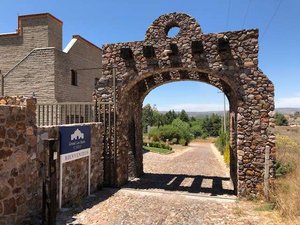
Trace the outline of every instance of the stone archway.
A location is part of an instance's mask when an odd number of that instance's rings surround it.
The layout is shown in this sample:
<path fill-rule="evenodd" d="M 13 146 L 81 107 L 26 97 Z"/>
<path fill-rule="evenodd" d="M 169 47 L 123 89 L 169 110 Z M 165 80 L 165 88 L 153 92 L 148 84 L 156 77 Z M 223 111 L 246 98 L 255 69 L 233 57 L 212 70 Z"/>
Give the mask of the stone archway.
<path fill-rule="evenodd" d="M 203 34 L 199 25 L 194 18 L 182 13 L 172 13 L 158 17 L 148 29 L 144 41 L 103 45 L 103 76 L 99 82 L 95 97 L 102 102 L 110 101 L 112 97 L 112 90 L 110 85 L 112 77 L 112 67 L 116 68 L 116 100 L 115 113 L 116 117 L 115 144 L 110 141 L 106 145 L 115 145 L 115 154 L 105 157 L 106 165 L 104 169 L 107 174 L 111 174 L 110 179 L 105 181 L 107 185 L 120 186 L 126 183 L 129 176 L 141 176 L 143 172 L 142 155 L 142 129 L 141 125 L 142 103 L 146 94 L 156 87 L 168 82 L 184 80 L 191 80 L 205 82 L 218 88 L 224 92 L 230 101 L 231 130 L 231 175 L 235 183 L 238 196 L 258 195 L 268 190 L 270 180 L 274 175 L 275 152 L 274 119 L 274 88 L 272 83 L 258 67 L 258 30 L 246 30 L 213 34 Z M 168 32 L 172 27 L 177 27 L 181 30 L 174 38 L 168 38 Z"/>

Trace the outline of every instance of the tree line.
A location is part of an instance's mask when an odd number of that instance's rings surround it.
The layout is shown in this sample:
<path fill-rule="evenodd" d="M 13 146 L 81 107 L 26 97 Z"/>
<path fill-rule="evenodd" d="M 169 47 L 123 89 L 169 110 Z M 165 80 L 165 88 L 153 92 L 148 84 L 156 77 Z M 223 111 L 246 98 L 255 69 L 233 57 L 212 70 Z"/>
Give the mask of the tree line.
<path fill-rule="evenodd" d="M 187 145 L 192 139 L 200 137 L 205 138 L 210 136 L 215 137 L 219 136 L 222 125 L 222 118 L 216 114 L 212 114 L 208 116 L 198 117 L 189 116 L 185 110 L 178 112 L 171 110 L 165 113 L 160 112 L 153 106 L 152 108 L 150 104 L 148 104 L 143 107 L 143 129 L 144 133 L 148 133 L 149 137 L 154 141 L 168 141 L 172 144 L 178 144 Z"/>

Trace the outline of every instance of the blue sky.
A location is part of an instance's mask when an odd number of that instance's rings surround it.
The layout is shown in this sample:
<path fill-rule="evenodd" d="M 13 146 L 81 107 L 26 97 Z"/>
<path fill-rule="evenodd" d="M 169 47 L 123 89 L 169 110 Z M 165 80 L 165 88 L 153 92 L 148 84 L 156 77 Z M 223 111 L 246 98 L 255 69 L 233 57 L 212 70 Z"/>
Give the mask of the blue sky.
<path fill-rule="evenodd" d="M 275 84 L 276 102 L 276 107 L 300 107 L 300 59 L 299 55 L 300 51 L 300 0 L 211 0 L 207 1 L 197 0 L 109 0 L 88 0 L 84 1 L 80 0 L 67 1 L 55 0 L 2 0 L 0 14 L 0 33 L 13 32 L 17 27 L 17 16 L 34 13 L 49 12 L 64 22 L 64 47 L 69 42 L 73 34 L 79 34 L 99 46 L 109 43 L 143 40 L 145 32 L 154 20 L 162 14 L 173 12 L 184 12 L 196 18 L 204 33 L 219 32 L 252 28 L 259 28 L 260 32 L 259 44 L 260 48 L 259 59 L 259 66 Z M 194 82 L 176 82 L 158 87 L 147 96 L 144 103 L 156 104 L 158 110 L 179 109 L 183 108 L 190 111 L 222 110 L 223 98 L 216 88 L 200 83 Z"/>

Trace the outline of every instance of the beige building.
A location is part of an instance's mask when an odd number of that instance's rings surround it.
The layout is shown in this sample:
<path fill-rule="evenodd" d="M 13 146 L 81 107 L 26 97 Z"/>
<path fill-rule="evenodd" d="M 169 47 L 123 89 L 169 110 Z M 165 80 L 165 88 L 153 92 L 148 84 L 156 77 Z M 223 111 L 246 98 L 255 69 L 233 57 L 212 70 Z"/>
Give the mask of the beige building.
<path fill-rule="evenodd" d="M 100 48 L 78 35 L 74 35 L 72 39 L 66 47 L 62 50 L 62 21 L 47 13 L 41 14 L 18 16 L 18 30 L 14 33 L 0 34 L 0 68 L 2 76 L 2 80 L 1 91 L 2 95 L 14 96 L 17 95 L 30 96 L 35 95 L 38 100 L 38 104 L 59 104 L 80 102 L 85 103 L 92 102 L 92 95 L 95 85 L 95 81 L 101 77 L 102 51 Z M 79 115 L 73 115 L 69 112 L 65 112 L 67 120 L 77 117 Z M 77 107 L 77 111 L 83 111 Z M 57 110 L 56 113 L 62 113 Z"/>

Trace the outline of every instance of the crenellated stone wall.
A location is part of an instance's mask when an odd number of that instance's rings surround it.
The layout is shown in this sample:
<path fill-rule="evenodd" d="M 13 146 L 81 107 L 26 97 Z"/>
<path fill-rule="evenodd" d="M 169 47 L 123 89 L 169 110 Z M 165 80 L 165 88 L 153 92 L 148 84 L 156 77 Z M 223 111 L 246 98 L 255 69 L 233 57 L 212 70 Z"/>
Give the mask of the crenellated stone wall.
<path fill-rule="evenodd" d="M 27 220 L 34 222 L 35 221 L 33 217 L 41 212 L 41 208 L 42 180 L 40 176 L 40 155 L 37 149 L 37 144 L 35 120 L 35 111 L 36 99 L 32 98 L 14 97 L 1 97 L 0 100 L 0 225 L 22 224 Z"/>
<path fill-rule="evenodd" d="M 100 102 L 112 102 L 114 97 L 113 76 L 112 68 L 116 69 L 116 92 L 117 144 L 117 154 L 114 156 L 117 160 L 114 167 L 104 169 L 115 177 L 106 182 L 113 186 L 119 186 L 124 184 L 132 174 L 139 176 L 143 174 L 142 157 L 142 145 L 141 112 L 142 103 L 146 95 L 155 88 L 169 82 L 188 80 L 208 83 L 224 92 L 230 102 L 231 128 L 231 173 L 238 196 L 252 196 L 267 195 L 269 182 L 274 176 L 275 156 L 274 115 L 274 85 L 258 67 L 258 30 L 254 29 L 219 33 L 204 34 L 200 26 L 195 19 L 185 13 L 171 13 L 161 16 L 151 24 L 145 35 L 145 40 L 133 42 L 110 44 L 103 45 L 103 76 L 98 83 L 98 87 L 95 97 Z M 169 37 L 168 32 L 172 27 L 177 27 L 181 30 L 175 37 Z M 105 162 L 111 163 L 111 158 L 105 158 Z M 106 145 L 113 145 L 109 141 Z"/>

